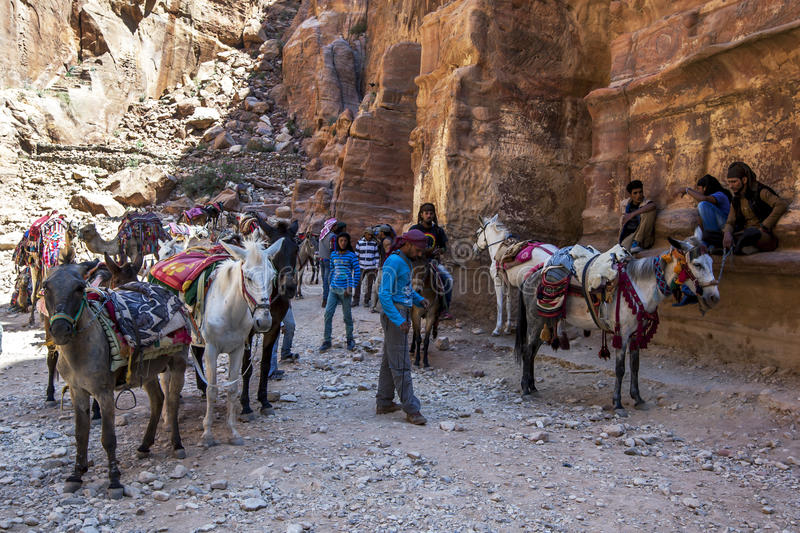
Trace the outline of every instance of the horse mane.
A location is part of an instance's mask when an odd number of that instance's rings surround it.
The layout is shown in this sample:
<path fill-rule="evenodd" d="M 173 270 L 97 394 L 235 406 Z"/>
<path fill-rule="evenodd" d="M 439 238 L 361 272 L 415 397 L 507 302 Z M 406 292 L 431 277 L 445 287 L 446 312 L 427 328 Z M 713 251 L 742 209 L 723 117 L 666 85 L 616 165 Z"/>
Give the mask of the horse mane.
<path fill-rule="evenodd" d="M 655 277 L 656 270 L 655 269 L 655 264 L 652 257 L 645 257 L 643 258 L 634 259 L 629 261 L 626 268 L 628 275 L 635 280 Z"/>

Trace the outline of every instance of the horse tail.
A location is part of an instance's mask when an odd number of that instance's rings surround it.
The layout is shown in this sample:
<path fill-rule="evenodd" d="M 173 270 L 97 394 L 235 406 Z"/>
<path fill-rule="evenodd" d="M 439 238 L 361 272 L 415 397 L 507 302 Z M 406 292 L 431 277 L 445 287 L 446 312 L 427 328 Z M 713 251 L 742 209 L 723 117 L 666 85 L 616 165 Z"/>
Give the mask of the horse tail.
<path fill-rule="evenodd" d="M 525 300 L 525 294 L 522 288 L 518 292 L 518 300 L 519 300 L 515 342 L 514 352 L 516 362 L 522 364 L 523 355 L 527 348 L 527 339 L 528 331 L 527 316 Z"/>

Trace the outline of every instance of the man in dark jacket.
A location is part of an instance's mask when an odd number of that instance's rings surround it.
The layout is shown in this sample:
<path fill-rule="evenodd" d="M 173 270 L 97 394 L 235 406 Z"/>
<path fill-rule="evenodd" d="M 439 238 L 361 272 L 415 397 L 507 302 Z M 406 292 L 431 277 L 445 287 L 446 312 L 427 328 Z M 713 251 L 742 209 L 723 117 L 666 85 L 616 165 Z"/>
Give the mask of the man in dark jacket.
<path fill-rule="evenodd" d="M 441 262 L 442 258 L 447 248 L 447 237 L 445 231 L 438 224 L 435 207 L 432 203 L 423 203 L 420 207 L 418 214 L 417 224 L 411 226 L 410 230 L 418 230 L 425 234 L 428 240 L 428 244 L 433 256 L 432 258 L 436 260 L 436 266 L 444 285 L 444 298 L 445 308 L 439 317 L 444 320 L 451 319 L 453 315 L 450 315 L 449 310 L 452 298 L 453 286 L 453 279 L 452 275 Z"/>
<path fill-rule="evenodd" d="M 788 202 L 780 197 L 774 190 L 757 180 L 754 171 L 744 162 L 734 162 L 728 168 L 727 183 L 734 195 L 726 223 L 723 229 L 722 245 L 724 249 L 733 248 L 736 254 L 748 254 L 760 251 L 771 251 L 777 249 L 778 241 L 773 232 L 775 226 L 788 207 Z M 710 244 L 719 244 L 719 235 L 708 231 L 703 240 Z"/>

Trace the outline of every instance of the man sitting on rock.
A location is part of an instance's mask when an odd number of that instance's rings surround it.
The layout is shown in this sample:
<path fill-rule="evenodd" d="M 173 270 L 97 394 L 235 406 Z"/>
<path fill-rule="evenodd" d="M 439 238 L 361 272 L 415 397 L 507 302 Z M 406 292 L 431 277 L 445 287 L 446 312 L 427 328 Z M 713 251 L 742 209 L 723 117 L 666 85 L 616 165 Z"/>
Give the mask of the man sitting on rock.
<path fill-rule="evenodd" d="M 624 208 L 624 213 L 621 218 L 621 230 L 618 242 L 631 253 L 636 253 L 653 246 L 654 241 L 656 210 L 656 206 L 654 202 L 644 197 L 643 184 L 640 180 L 633 180 L 625 187 L 630 197 Z"/>
<path fill-rule="evenodd" d="M 788 208 L 788 202 L 780 197 L 773 189 L 757 180 L 754 172 L 746 163 L 736 161 L 728 167 L 727 180 L 729 187 L 734 194 L 727 220 L 723 230 L 722 245 L 724 249 L 733 248 L 735 254 L 751 254 L 760 251 L 771 251 L 777 249 L 778 241 L 773 232 L 774 227 Z M 705 232 L 703 239 L 708 244 L 719 245 L 719 232 Z"/>

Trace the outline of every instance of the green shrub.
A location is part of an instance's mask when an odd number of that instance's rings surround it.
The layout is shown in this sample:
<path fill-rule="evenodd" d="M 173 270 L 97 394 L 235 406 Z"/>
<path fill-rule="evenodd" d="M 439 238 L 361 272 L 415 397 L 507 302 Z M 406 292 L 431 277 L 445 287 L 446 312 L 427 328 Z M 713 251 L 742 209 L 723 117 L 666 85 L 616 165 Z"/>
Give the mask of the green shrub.
<path fill-rule="evenodd" d="M 137 168 L 138 167 L 140 162 L 138 158 L 131 158 L 126 162 L 127 167 L 133 168 Z"/>
<path fill-rule="evenodd" d="M 297 129 L 296 122 L 292 119 L 291 119 L 287 122 L 286 126 L 290 134 L 293 135 L 296 133 Z"/>
<path fill-rule="evenodd" d="M 241 181 L 241 170 L 237 165 L 229 163 L 224 163 L 217 166 L 211 165 L 203 166 L 195 170 L 193 174 L 185 178 L 182 183 L 184 191 L 189 197 L 194 198 L 202 196 L 210 196 L 219 192 L 229 180 L 237 183 Z"/>
<path fill-rule="evenodd" d="M 362 20 L 352 26 L 350 30 L 350 34 L 355 35 L 359 35 L 365 33 L 367 29 L 367 25 L 366 20 Z"/>
<path fill-rule="evenodd" d="M 71 100 L 70 96 L 68 92 L 58 92 L 57 96 L 58 98 L 61 102 L 62 107 L 67 107 L 71 104 Z"/>
<path fill-rule="evenodd" d="M 303 137 L 307 138 L 311 137 L 313 133 L 311 128 L 309 127 L 305 128 L 302 133 Z"/>

